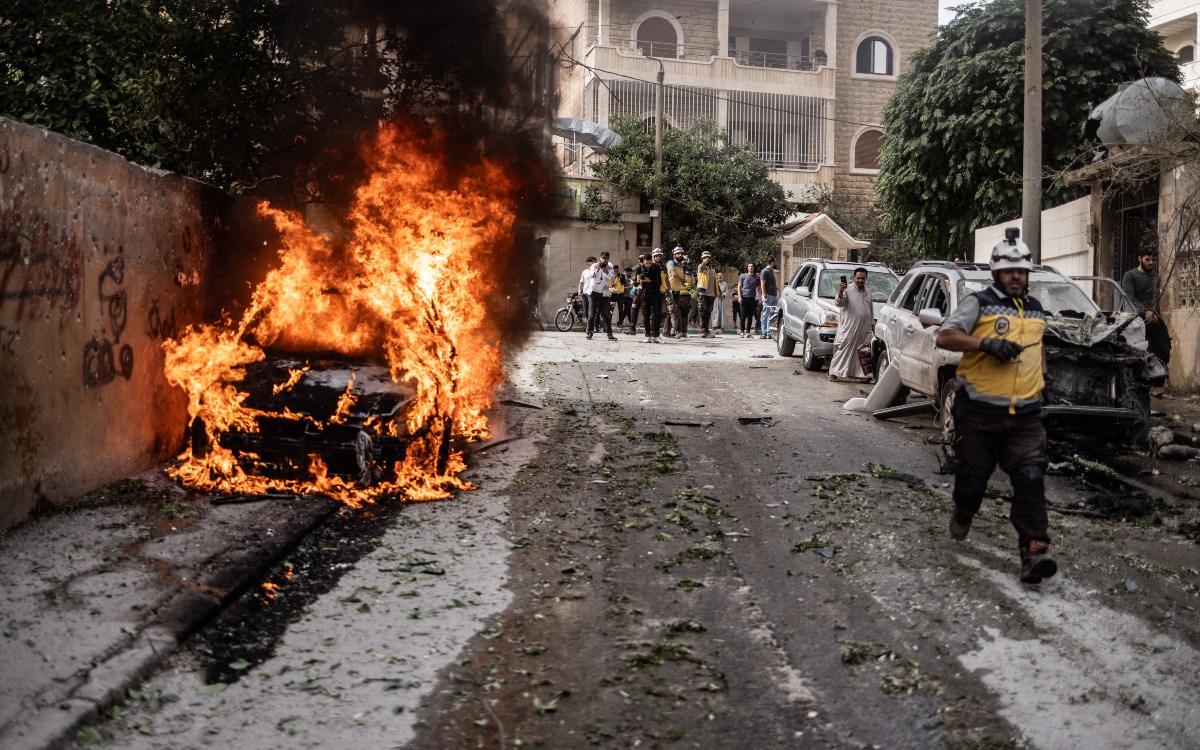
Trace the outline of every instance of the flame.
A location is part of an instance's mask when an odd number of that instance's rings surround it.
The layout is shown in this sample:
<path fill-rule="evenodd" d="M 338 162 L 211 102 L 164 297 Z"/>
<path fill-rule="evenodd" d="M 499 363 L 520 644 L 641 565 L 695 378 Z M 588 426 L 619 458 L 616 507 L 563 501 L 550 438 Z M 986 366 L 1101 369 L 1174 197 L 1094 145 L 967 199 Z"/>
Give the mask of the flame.
<path fill-rule="evenodd" d="M 262 602 L 265 607 L 278 598 L 278 592 L 283 587 L 271 582 L 264 582 L 260 585 L 263 590 L 263 598 Z"/>
<path fill-rule="evenodd" d="M 309 230 L 297 216 L 260 203 L 258 213 L 274 224 L 283 241 L 278 264 L 257 287 L 241 320 L 190 328 L 179 339 L 164 342 L 166 378 L 188 393 L 189 414 L 203 423 L 208 449 L 187 449 L 168 472 L 186 485 L 214 492 L 323 492 L 355 507 L 387 493 L 413 500 L 437 499 L 472 486 L 457 477 L 466 467 L 461 452 L 449 450 L 450 440 L 478 440 L 488 436 L 486 412 L 503 377 L 501 334 L 484 305 L 502 293 L 498 270 L 512 260 L 517 183 L 500 164 L 485 159 L 453 170 L 445 159 L 448 144 L 406 126 L 384 126 L 373 143 L 373 170 L 357 190 L 346 221 L 346 242 L 337 244 Z M 394 465 L 395 479 L 366 488 L 332 475 L 318 455 L 309 456 L 307 480 L 271 478 L 247 473 L 242 467 L 249 454 L 238 454 L 222 445 L 222 435 L 231 430 L 254 433 L 261 417 L 306 418 L 291 412 L 267 413 L 245 406 L 246 394 L 237 389 L 247 366 L 265 358 L 262 346 L 297 352 L 333 351 L 352 357 L 382 357 L 395 383 L 408 382 L 416 391 L 400 423 L 372 418 L 360 428 L 374 436 L 402 437 L 408 442 L 405 458 Z M 344 421 L 355 400 L 352 378 L 331 421 Z M 306 366 L 275 387 L 276 394 L 292 388 L 303 376 Z"/>
<path fill-rule="evenodd" d="M 289 376 L 288 380 L 273 387 L 273 393 L 278 394 L 292 389 L 296 385 L 306 372 L 312 369 L 307 365 L 301 368 L 289 369 Z"/>

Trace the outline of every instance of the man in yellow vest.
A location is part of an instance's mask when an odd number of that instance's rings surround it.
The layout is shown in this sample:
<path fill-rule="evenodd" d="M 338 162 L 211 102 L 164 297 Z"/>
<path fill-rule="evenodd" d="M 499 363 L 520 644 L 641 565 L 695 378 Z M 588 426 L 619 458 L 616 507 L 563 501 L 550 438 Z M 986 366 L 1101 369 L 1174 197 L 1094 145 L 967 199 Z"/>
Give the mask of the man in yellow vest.
<path fill-rule="evenodd" d="M 713 267 L 711 251 L 704 251 L 701 255 L 700 263 L 697 269 L 695 288 L 698 293 L 699 326 L 702 338 L 713 337 L 709 329 L 714 303 L 718 292 L 716 271 Z"/>
<path fill-rule="evenodd" d="M 1013 489 L 1010 520 L 1017 532 L 1021 561 L 1020 581 L 1034 585 L 1055 574 L 1057 566 L 1051 555 L 1043 476 L 1048 462 L 1047 442 L 1042 420 L 1042 398 L 1046 367 L 1042 338 L 1046 327 L 1042 305 L 1028 294 L 1029 272 L 1033 269 L 1029 248 L 1018 239 L 1019 230 L 1010 228 L 992 251 L 990 266 L 993 286 L 965 298 L 945 320 L 935 342 L 939 348 L 964 353 L 957 370 L 958 384 L 953 408 L 956 475 L 953 496 L 955 507 L 949 525 L 951 538 L 961 541 L 967 537 L 973 517 L 979 511 L 990 477 L 997 463 L 1009 476 Z"/>

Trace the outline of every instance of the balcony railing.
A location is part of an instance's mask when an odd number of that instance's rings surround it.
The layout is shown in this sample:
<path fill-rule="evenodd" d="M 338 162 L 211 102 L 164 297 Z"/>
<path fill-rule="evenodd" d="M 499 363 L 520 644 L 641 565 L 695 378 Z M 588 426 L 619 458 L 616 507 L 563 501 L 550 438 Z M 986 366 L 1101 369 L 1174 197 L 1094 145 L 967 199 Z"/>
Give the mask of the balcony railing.
<path fill-rule="evenodd" d="M 619 49 L 635 52 L 647 57 L 654 57 L 666 59 L 677 59 L 699 61 L 709 61 L 717 55 L 717 50 L 703 47 L 688 47 L 684 45 L 626 39 L 610 39 L 610 44 Z"/>
<path fill-rule="evenodd" d="M 732 55 L 736 63 L 749 67 L 795 70 L 814 70 L 827 64 L 828 60 L 827 55 L 821 53 L 811 56 L 803 56 L 742 50 L 733 50 Z"/>

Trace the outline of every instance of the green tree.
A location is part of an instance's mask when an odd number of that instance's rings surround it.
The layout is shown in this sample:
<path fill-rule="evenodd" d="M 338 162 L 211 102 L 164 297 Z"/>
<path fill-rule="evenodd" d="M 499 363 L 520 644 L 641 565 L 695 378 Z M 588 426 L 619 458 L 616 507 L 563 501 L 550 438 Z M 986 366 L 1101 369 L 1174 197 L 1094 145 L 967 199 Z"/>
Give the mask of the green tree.
<path fill-rule="evenodd" d="M 0 114 L 98 145 L 139 163 L 159 166 L 235 190 L 257 188 L 257 192 L 285 204 L 314 200 L 338 203 L 360 165 L 362 140 L 381 120 L 396 116 L 449 120 L 503 105 L 508 90 L 502 33 L 492 0 L 459 0 L 454 3 L 399 3 L 365 0 L 330 3 L 320 0 L 9 0 L 0 6 Z"/>
<path fill-rule="evenodd" d="M 974 228 L 1020 215 L 1021 200 L 1025 0 L 993 0 L 988 3 L 957 8 L 956 20 L 940 28 L 934 45 L 913 54 L 909 68 L 882 114 L 886 132 L 876 192 L 888 226 L 925 257 L 946 257 L 970 249 Z M 1044 204 L 1052 207 L 1078 195 L 1055 176 L 1077 161 L 1086 149 L 1079 132 L 1090 108 L 1114 92 L 1116 84 L 1145 76 L 1164 76 L 1178 81 L 1178 63 L 1163 47 L 1159 35 L 1146 29 L 1147 5 L 1144 0 L 1044 0 L 1043 119 Z"/>
<path fill-rule="evenodd" d="M 621 144 L 607 151 L 593 166 L 594 173 L 612 186 L 610 191 L 589 190 L 583 198 L 583 216 L 593 223 L 601 223 L 614 217 L 614 197 L 622 194 L 640 196 L 645 204 L 651 206 L 656 196 L 661 196 L 665 216 L 662 233 L 664 245 L 682 245 L 694 259 L 705 250 L 712 252 L 719 263 L 739 266 L 749 259 L 757 262 L 776 249 L 774 229 L 795 210 L 782 186 L 770 178 L 768 165 L 748 146 L 730 145 L 725 133 L 712 121 L 701 121 L 686 129 L 669 129 L 664 132 L 662 178 L 656 178 L 654 137 L 640 120 L 630 118 L 617 121 L 613 127 L 624 139 Z"/>

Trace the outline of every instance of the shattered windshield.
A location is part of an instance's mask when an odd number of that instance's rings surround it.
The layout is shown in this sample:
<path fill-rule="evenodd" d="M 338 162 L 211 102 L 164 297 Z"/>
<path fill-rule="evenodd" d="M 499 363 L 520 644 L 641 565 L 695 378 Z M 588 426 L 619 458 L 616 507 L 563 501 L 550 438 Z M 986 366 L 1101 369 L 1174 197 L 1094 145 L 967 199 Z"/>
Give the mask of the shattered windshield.
<path fill-rule="evenodd" d="M 1041 304 L 1048 314 L 1058 316 L 1078 317 L 1098 314 L 1099 308 L 1075 283 L 1062 281 L 1050 281 L 1034 279 L 1030 284 L 1030 292 Z M 958 282 L 958 296 L 960 300 L 991 285 L 991 281 L 986 279 L 969 280 L 963 279 Z"/>

